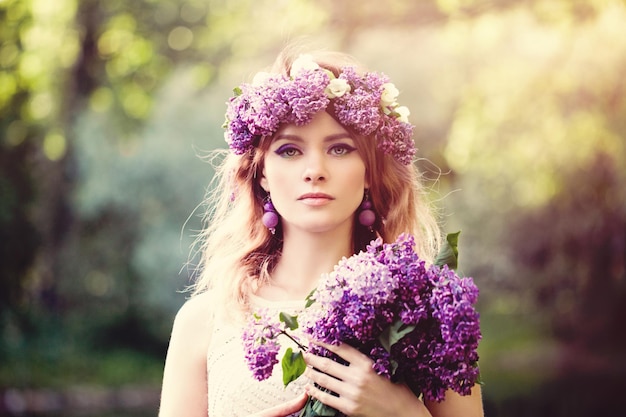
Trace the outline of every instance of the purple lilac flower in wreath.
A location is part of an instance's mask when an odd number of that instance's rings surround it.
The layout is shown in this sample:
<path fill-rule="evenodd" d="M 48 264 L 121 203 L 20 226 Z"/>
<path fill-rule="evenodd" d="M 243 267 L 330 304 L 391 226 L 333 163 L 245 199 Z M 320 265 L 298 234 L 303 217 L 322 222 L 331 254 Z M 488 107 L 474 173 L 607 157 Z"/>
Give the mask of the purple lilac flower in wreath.
<path fill-rule="evenodd" d="M 252 83 L 246 83 L 234 89 L 235 94 L 227 103 L 226 120 L 224 124 L 226 141 L 233 152 L 239 156 L 258 146 L 261 137 L 273 135 L 284 124 L 304 125 L 309 123 L 317 112 L 326 108 L 332 99 L 336 116 L 341 124 L 352 129 L 360 135 L 371 136 L 376 140 L 378 149 L 405 165 L 411 164 L 416 151 L 412 136 L 414 126 L 408 122 L 409 109 L 397 103 L 398 90 L 385 75 L 373 72 L 359 75 L 353 67 L 342 67 L 339 77 L 319 66 L 310 55 L 302 55 L 294 61 L 289 75 L 258 73 Z"/>

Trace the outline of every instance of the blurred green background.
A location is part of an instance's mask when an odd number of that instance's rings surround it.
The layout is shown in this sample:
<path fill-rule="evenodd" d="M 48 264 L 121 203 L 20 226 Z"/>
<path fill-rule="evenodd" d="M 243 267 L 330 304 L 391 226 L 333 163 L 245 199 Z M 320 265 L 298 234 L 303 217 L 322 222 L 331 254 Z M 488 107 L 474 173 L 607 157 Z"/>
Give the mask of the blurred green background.
<path fill-rule="evenodd" d="M 143 0 L 0 0 L 0 348 L 0 415 L 87 416 L 155 416 L 162 369 L 173 317 L 185 298 L 197 258 L 192 243 L 202 223 L 202 200 L 213 171 L 203 157 L 210 149 L 225 147 L 221 125 L 230 89 L 269 64 L 287 41 L 304 37 L 314 45 L 351 53 L 372 69 L 387 73 L 401 90 L 400 101 L 411 108 L 422 167 L 441 212 L 445 231 L 461 230 L 461 272 L 474 277 L 481 290 L 480 309 L 484 337 L 480 349 L 487 416 L 626 416 L 623 394 L 626 387 L 626 6 L 622 0 Z"/>

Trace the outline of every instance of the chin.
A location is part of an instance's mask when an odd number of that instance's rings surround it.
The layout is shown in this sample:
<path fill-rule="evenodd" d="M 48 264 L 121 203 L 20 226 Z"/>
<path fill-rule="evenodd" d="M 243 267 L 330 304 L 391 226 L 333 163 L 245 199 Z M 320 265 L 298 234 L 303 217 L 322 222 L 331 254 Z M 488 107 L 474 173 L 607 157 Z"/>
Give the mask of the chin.
<path fill-rule="evenodd" d="M 335 231 L 345 226 L 345 224 L 340 222 L 332 222 L 324 221 L 326 222 L 319 221 L 321 222 L 311 222 L 298 226 L 299 229 L 307 232 L 314 233 L 326 233 Z M 351 231 L 351 225 L 352 221 L 350 219 L 350 227 L 346 229 Z"/>

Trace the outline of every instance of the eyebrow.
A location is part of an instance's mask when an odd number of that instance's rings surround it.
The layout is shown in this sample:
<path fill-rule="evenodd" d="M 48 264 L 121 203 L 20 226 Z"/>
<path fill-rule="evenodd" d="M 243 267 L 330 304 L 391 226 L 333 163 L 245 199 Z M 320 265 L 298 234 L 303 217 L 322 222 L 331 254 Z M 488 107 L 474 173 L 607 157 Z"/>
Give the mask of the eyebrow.
<path fill-rule="evenodd" d="M 324 142 L 330 142 L 342 139 L 349 139 L 354 140 L 347 131 L 340 133 L 329 135 L 324 138 Z M 291 140 L 301 142 L 305 141 L 301 136 L 297 135 L 289 134 L 278 134 L 273 141 L 284 140 Z"/>

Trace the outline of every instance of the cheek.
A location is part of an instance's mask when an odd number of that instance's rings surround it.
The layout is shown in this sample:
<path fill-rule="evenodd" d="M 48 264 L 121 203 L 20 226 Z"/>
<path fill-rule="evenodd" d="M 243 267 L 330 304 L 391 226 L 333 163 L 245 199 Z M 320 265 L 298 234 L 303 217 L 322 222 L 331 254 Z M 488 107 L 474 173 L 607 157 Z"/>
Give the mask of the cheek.
<path fill-rule="evenodd" d="M 274 169 L 270 168 L 266 170 L 266 174 L 265 176 L 270 187 L 276 187 L 284 184 L 289 175 L 287 175 L 279 169 Z M 278 191 L 277 189 L 273 191 Z"/>
<path fill-rule="evenodd" d="M 264 180 L 265 184 L 267 185 L 266 190 L 270 193 L 271 197 L 274 202 L 281 200 L 284 195 L 294 188 L 294 175 L 288 173 L 280 169 L 274 169 L 271 167 L 266 167 L 265 171 Z"/>
<path fill-rule="evenodd" d="M 363 189 L 367 188 L 368 184 L 366 177 L 366 170 L 365 166 L 362 162 L 356 166 L 352 171 L 351 179 L 352 177 L 352 182 L 356 184 L 359 184 L 360 188 L 364 188 Z"/>
<path fill-rule="evenodd" d="M 357 207 L 361 203 L 364 193 L 364 191 L 367 187 L 365 168 L 363 165 L 358 165 L 348 172 L 345 173 L 344 180 L 344 189 L 349 190 L 353 190 L 354 194 L 354 200 L 357 201 Z"/>

